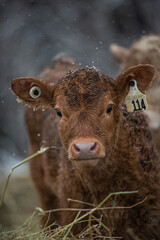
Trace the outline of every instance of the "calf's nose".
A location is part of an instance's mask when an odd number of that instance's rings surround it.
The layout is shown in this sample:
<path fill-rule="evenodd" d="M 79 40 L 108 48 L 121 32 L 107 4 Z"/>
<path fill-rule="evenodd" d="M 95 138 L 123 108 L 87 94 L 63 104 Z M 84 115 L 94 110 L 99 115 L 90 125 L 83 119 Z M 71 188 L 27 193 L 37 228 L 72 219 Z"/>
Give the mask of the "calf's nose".
<path fill-rule="evenodd" d="M 76 153 L 83 152 L 91 152 L 95 151 L 97 143 L 95 142 L 91 142 L 87 143 L 76 143 L 73 145 L 74 149 L 74 151 L 78 152 Z"/>
<path fill-rule="evenodd" d="M 71 154 L 73 159 L 91 159 L 98 158 L 98 154 L 100 146 L 99 145 L 97 142 L 84 142 L 86 143 L 80 142 L 75 142 L 77 143 L 73 143 L 71 147 Z"/>

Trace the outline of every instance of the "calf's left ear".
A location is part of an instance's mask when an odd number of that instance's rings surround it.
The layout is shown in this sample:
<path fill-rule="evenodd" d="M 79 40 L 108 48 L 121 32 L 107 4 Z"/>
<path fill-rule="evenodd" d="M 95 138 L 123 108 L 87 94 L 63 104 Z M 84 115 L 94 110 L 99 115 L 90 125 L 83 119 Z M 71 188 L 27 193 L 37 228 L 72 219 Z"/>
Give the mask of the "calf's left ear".
<path fill-rule="evenodd" d="M 18 78 L 12 81 L 11 84 L 11 89 L 14 94 L 18 96 L 17 101 L 20 102 L 24 101 L 25 104 L 29 105 L 29 106 L 37 109 L 38 108 L 45 108 L 53 105 L 53 97 L 54 85 L 50 83 L 46 82 L 36 78 L 25 78 L 21 77 L 23 78 Z"/>
<path fill-rule="evenodd" d="M 141 65 L 134 66 L 124 71 L 124 72 L 114 79 L 116 83 L 118 90 L 119 95 L 123 98 L 125 98 L 127 95 L 129 91 L 130 87 L 130 82 L 131 80 L 135 80 L 137 82 L 137 86 L 140 92 L 142 92 L 144 95 L 146 90 L 150 85 L 155 77 L 155 70 L 153 66 L 148 64 L 139 64 Z"/>

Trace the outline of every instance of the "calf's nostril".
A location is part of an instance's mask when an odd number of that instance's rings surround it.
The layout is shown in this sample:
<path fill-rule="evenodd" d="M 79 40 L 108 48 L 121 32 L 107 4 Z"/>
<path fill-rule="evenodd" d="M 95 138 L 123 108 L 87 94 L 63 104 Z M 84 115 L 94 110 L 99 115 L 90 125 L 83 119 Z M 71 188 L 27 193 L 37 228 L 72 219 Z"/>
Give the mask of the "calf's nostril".
<path fill-rule="evenodd" d="M 74 147 L 77 152 L 80 152 L 80 147 L 79 149 L 78 144 L 74 144 Z"/>
<path fill-rule="evenodd" d="M 97 143 L 93 142 L 91 148 L 90 146 L 90 151 L 94 151 L 96 149 Z"/>

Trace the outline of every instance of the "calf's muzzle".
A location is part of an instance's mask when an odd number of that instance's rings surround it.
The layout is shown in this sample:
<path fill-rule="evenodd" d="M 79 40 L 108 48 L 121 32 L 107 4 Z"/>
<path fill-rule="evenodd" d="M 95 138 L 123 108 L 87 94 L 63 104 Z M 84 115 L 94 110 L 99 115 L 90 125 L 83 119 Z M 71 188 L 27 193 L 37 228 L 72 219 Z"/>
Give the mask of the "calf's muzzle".
<path fill-rule="evenodd" d="M 103 146 L 98 140 L 94 139 L 81 139 L 81 138 L 76 140 L 71 143 L 68 151 L 68 155 L 70 160 L 84 160 L 99 159 L 104 157 L 105 155 L 105 151 Z"/>

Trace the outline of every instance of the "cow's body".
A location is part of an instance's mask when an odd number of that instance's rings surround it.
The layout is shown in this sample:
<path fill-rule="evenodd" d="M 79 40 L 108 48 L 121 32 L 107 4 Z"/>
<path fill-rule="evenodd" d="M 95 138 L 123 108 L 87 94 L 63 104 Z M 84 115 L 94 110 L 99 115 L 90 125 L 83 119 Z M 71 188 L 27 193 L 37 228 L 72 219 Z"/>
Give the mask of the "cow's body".
<path fill-rule="evenodd" d="M 107 236 L 120 237 L 126 240 L 131 239 L 155 240 L 160 238 L 160 186 L 159 161 L 156 154 L 150 131 L 142 112 L 137 112 L 129 114 L 122 105 L 117 102 L 117 98 L 122 98 L 117 91 L 116 84 L 112 79 L 99 74 L 95 69 L 86 69 L 82 70 L 78 70 L 69 74 L 55 85 L 55 90 L 56 94 L 53 102 L 56 105 L 60 97 L 58 108 L 64 107 L 62 112 L 65 117 L 64 119 L 58 117 L 58 130 L 57 130 L 56 116 L 52 109 L 43 111 L 40 110 L 34 111 L 28 108 L 25 112 L 26 123 L 30 140 L 30 153 L 34 153 L 42 146 L 54 146 L 58 149 L 50 149 L 42 155 L 32 159 L 30 163 L 31 173 L 44 210 L 60 208 L 79 208 L 83 209 L 89 207 L 84 202 L 97 205 L 104 200 L 106 196 L 113 192 L 134 191 L 138 190 L 140 192 L 132 194 L 120 195 L 115 199 L 111 198 L 103 205 L 110 208 L 115 200 L 117 206 L 129 207 L 142 202 L 133 208 L 98 211 L 92 215 L 100 218 L 102 214 L 102 222 L 110 229 L 110 234 L 103 228 L 102 233 Z M 52 224 L 55 220 L 60 224 L 65 225 L 73 221 L 77 214 L 77 212 L 67 210 L 50 214 L 48 225 Z M 82 155 L 77 155 L 84 149 L 84 141 L 96 142 L 90 154 L 97 156 L 96 160 L 92 159 L 87 160 L 82 159 Z M 75 66 L 70 64 L 70 60 L 61 58 L 56 60 L 61 67 L 58 70 L 63 69 L 62 76 L 67 71 L 70 66 L 73 70 Z M 57 69 L 53 67 L 49 70 L 51 78 L 47 80 L 48 72 L 42 74 L 43 80 L 53 81 L 57 81 Z M 109 108 L 113 102 L 113 117 L 109 112 L 106 118 L 101 110 L 104 104 L 105 98 L 108 103 Z M 86 223 L 76 224 L 72 229 L 73 233 L 78 233 L 85 227 Z M 77 200 L 80 202 L 67 201 L 68 198 Z M 137 73 L 134 69 L 135 78 L 139 81 Z M 47 215 L 43 220 L 45 225 L 48 219 Z M 58 131 L 64 145 L 62 146 Z M 104 90 L 107 85 L 107 96 Z M 88 159 L 88 154 L 83 150 L 86 157 Z M 121 81 L 122 76 L 116 80 Z M 65 102 L 62 101 L 65 95 Z M 139 75 L 144 75 L 141 71 Z M 153 79 L 153 74 L 149 77 Z M 23 96 L 16 93 L 21 98 Z M 59 73 L 58 78 L 61 77 Z"/>

